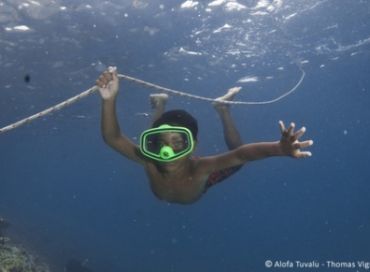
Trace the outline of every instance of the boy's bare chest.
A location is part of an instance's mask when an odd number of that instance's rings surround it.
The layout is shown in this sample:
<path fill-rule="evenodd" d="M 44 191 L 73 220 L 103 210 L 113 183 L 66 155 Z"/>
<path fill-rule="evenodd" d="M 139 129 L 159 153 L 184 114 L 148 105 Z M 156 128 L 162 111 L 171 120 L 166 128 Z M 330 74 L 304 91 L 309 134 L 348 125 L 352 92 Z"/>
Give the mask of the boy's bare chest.
<path fill-rule="evenodd" d="M 202 195 L 204 191 L 205 181 L 206 177 L 202 177 L 201 175 L 195 173 L 195 174 L 186 173 L 181 175 L 175 176 L 168 176 L 166 177 L 162 175 L 154 173 L 148 173 L 150 181 L 152 192 L 159 198 L 171 202 L 176 202 L 187 203 L 192 202 L 196 200 Z"/>

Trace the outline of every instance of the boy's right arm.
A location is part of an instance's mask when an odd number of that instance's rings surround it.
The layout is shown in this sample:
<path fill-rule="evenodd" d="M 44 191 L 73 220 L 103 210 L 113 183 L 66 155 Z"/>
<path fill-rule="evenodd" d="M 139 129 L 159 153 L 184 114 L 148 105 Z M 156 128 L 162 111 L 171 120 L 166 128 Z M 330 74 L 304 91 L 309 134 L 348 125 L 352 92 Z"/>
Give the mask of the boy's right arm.
<path fill-rule="evenodd" d="M 109 67 L 108 70 L 103 73 L 96 82 L 97 86 L 99 87 L 99 91 L 102 97 L 102 105 L 101 128 L 103 138 L 106 143 L 111 147 L 129 159 L 137 162 L 143 164 L 144 162 L 140 154 L 138 146 L 134 143 L 126 136 L 122 134 L 119 125 L 117 118 L 116 111 L 116 98 L 118 93 L 119 85 L 119 80 L 117 74 L 116 69 L 112 67 Z"/>

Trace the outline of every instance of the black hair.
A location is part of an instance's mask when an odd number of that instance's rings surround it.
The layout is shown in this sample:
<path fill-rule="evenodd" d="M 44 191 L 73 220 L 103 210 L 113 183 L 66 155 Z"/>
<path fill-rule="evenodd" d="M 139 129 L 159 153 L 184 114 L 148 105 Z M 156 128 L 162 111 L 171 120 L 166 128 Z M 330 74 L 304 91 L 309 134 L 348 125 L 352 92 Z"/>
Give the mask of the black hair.
<path fill-rule="evenodd" d="M 186 128 L 190 130 L 192 134 L 194 140 L 197 140 L 198 127 L 197 120 L 190 114 L 184 110 L 171 110 L 164 113 L 153 123 L 152 128 L 158 127 L 164 124 L 166 124 L 174 126 L 181 126 Z"/>

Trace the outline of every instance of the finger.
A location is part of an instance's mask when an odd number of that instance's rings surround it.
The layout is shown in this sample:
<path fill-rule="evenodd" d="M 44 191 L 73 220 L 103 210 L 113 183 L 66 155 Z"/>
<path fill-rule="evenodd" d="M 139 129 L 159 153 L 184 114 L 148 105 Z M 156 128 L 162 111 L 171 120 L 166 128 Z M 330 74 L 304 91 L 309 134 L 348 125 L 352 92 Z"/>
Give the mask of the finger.
<path fill-rule="evenodd" d="M 308 151 L 303 151 L 305 152 L 300 152 L 295 155 L 296 158 L 304 158 L 311 157 L 312 155 L 312 153 Z"/>
<path fill-rule="evenodd" d="M 103 81 L 105 79 L 106 75 L 104 72 L 103 74 L 102 74 L 99 76 L 98 80 Z"/>
<path fill-rule="evenodd" d="M 99 77 L 96 81 L 96 86 L 97 84 L 100 88 L 101 87 L 106 84 L 106 81 L 103 75 L 99 76 Z"/>
<path fill-rule="evenodd" d="M 107 82 L 108 82 L 113 79 L 113 74 L 109 72 L 106 72 L 104 75 Z"/>
<path fill-rule="evenodd" d="M 112 79 L 116 79 L 117 77 L 117 67 L 115 66 L 110 66 L 108 67 L 108 71 L 110 74 Z"/>
<path fill-rule="evenodd" d="M 105 80 L 103 78 L 99 77 L 96 81 L 96 85 L 100 87 L 103 87 L 105 84 Z"/>
<path fill-rule="evenodd" d="M 115 66 L 109 66 L 108 68 L 108 72 L 111 73 L 116 73 L 117 71 L 117 67 Z"/>
<path fill-rule="evenodd" d="M 313 141 L 311 140 L 306 140 L 308 141 L 298 142 L 298 141 L 294 143 L 294 147 L 295 149 L 306 148 L 313 145 Z"/>
<path fill-rule="evenodd" d="M 284 134 L 286 131 L 285 127 L 284 122 L 280 120 L 279 122 L 279 126 L 282 134 Z"/>
<path fill-rule="evenodd" d="M 117 80 L 118 79 L 118 75 L 116 70 L 115 72 L 112 73 L 112 78 L 113 80 Z"/>
<path fill-rule="evenodd" d="M 306 131 L 306 129 L 307 128 L 303 127 L 302 128 L 295 132 L 293 136 L 294 140 L 298 140 Z"/>
<path fill-rule="evenodd" d="M 287 134 L 289 135 L 293 135 L 293 132 L 295 127 L 295 123 L 292 122 L 287 130 Z"/>
<path fill-rule="evenodd" d="M 100 87 L 104 88 L 113 78 L 112 72 L 111 74 L 109 71 L 104 71 L 99 77 L 97 81 L 96 80 L 96 84 Z"/>

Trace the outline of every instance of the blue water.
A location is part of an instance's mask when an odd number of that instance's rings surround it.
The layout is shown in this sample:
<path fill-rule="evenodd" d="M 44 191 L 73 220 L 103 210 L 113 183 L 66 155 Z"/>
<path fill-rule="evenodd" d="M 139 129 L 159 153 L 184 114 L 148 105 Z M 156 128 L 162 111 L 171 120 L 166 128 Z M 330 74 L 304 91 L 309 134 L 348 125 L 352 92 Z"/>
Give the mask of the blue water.
<path fill-rule="evenodd" d="M 306 78 L 295 92 L 280 102 L 265 106 L 235 106 L 231 108 L 235 121 L 245 142 L 274 141 L 279 138 L 278 120 L 293 121 L 299 126 L 307 126 L 305 138 L 314 140 L 313 157 L 306 159 L 274 158 L 251 163 L 231 178 L 209 190 L 199 202 L 189 206 L 168 204 L 153 197 L 142 168 L 112 151 L 103 143 L 100 133 L 100 97 L 95 94 L 67 108 L 14 130 L 0 135 L 0 214 L 12 223 L 9 233 L 48 262 L 54 271 L 62 271 L 66 262 L 72 258 L 87 262 L 87 266 L 94 271 L 194 271 L 237 272 L 282 270 L 276 267 L 266 268 L 265 261 L 318 261 L 321 265 L 313 271 L 367 271 L 360 268 L 328 268 L 326 261 L 343 262 L 370 261 L 370 172 L 369 168 L 370 108 L 370 2 L 357 0 L 328 1 L 323 0 L 207 1 L 100 1 L 62 0 L 17 1 L 0 1 L 0 123 L 2 127 L 64 100 L 92 86 L 101 72 L 109 65 L 116 65 L 120 72 L 168 87 L 210 97 L 217 97 L 233 86 L 244 87 L 236 99 L 246 101 L 267 100 L 278 96 L 293 87 L 300 78 L 299 64 L 306 71 Z M 225 151 L 221 125 L 216 114 L 209 103 L 186 98 L 171 96 L 167 108 L 183 108 L 197 117 L 200 127 L 197 155 L 208 155 Z M 122 130 L 134 140 L 150 124 L 149 90 L 123 80 L 118 100 L 118 113 Z M 237 83 L 244 77 L 255 78 L 254 82 Z"/>

